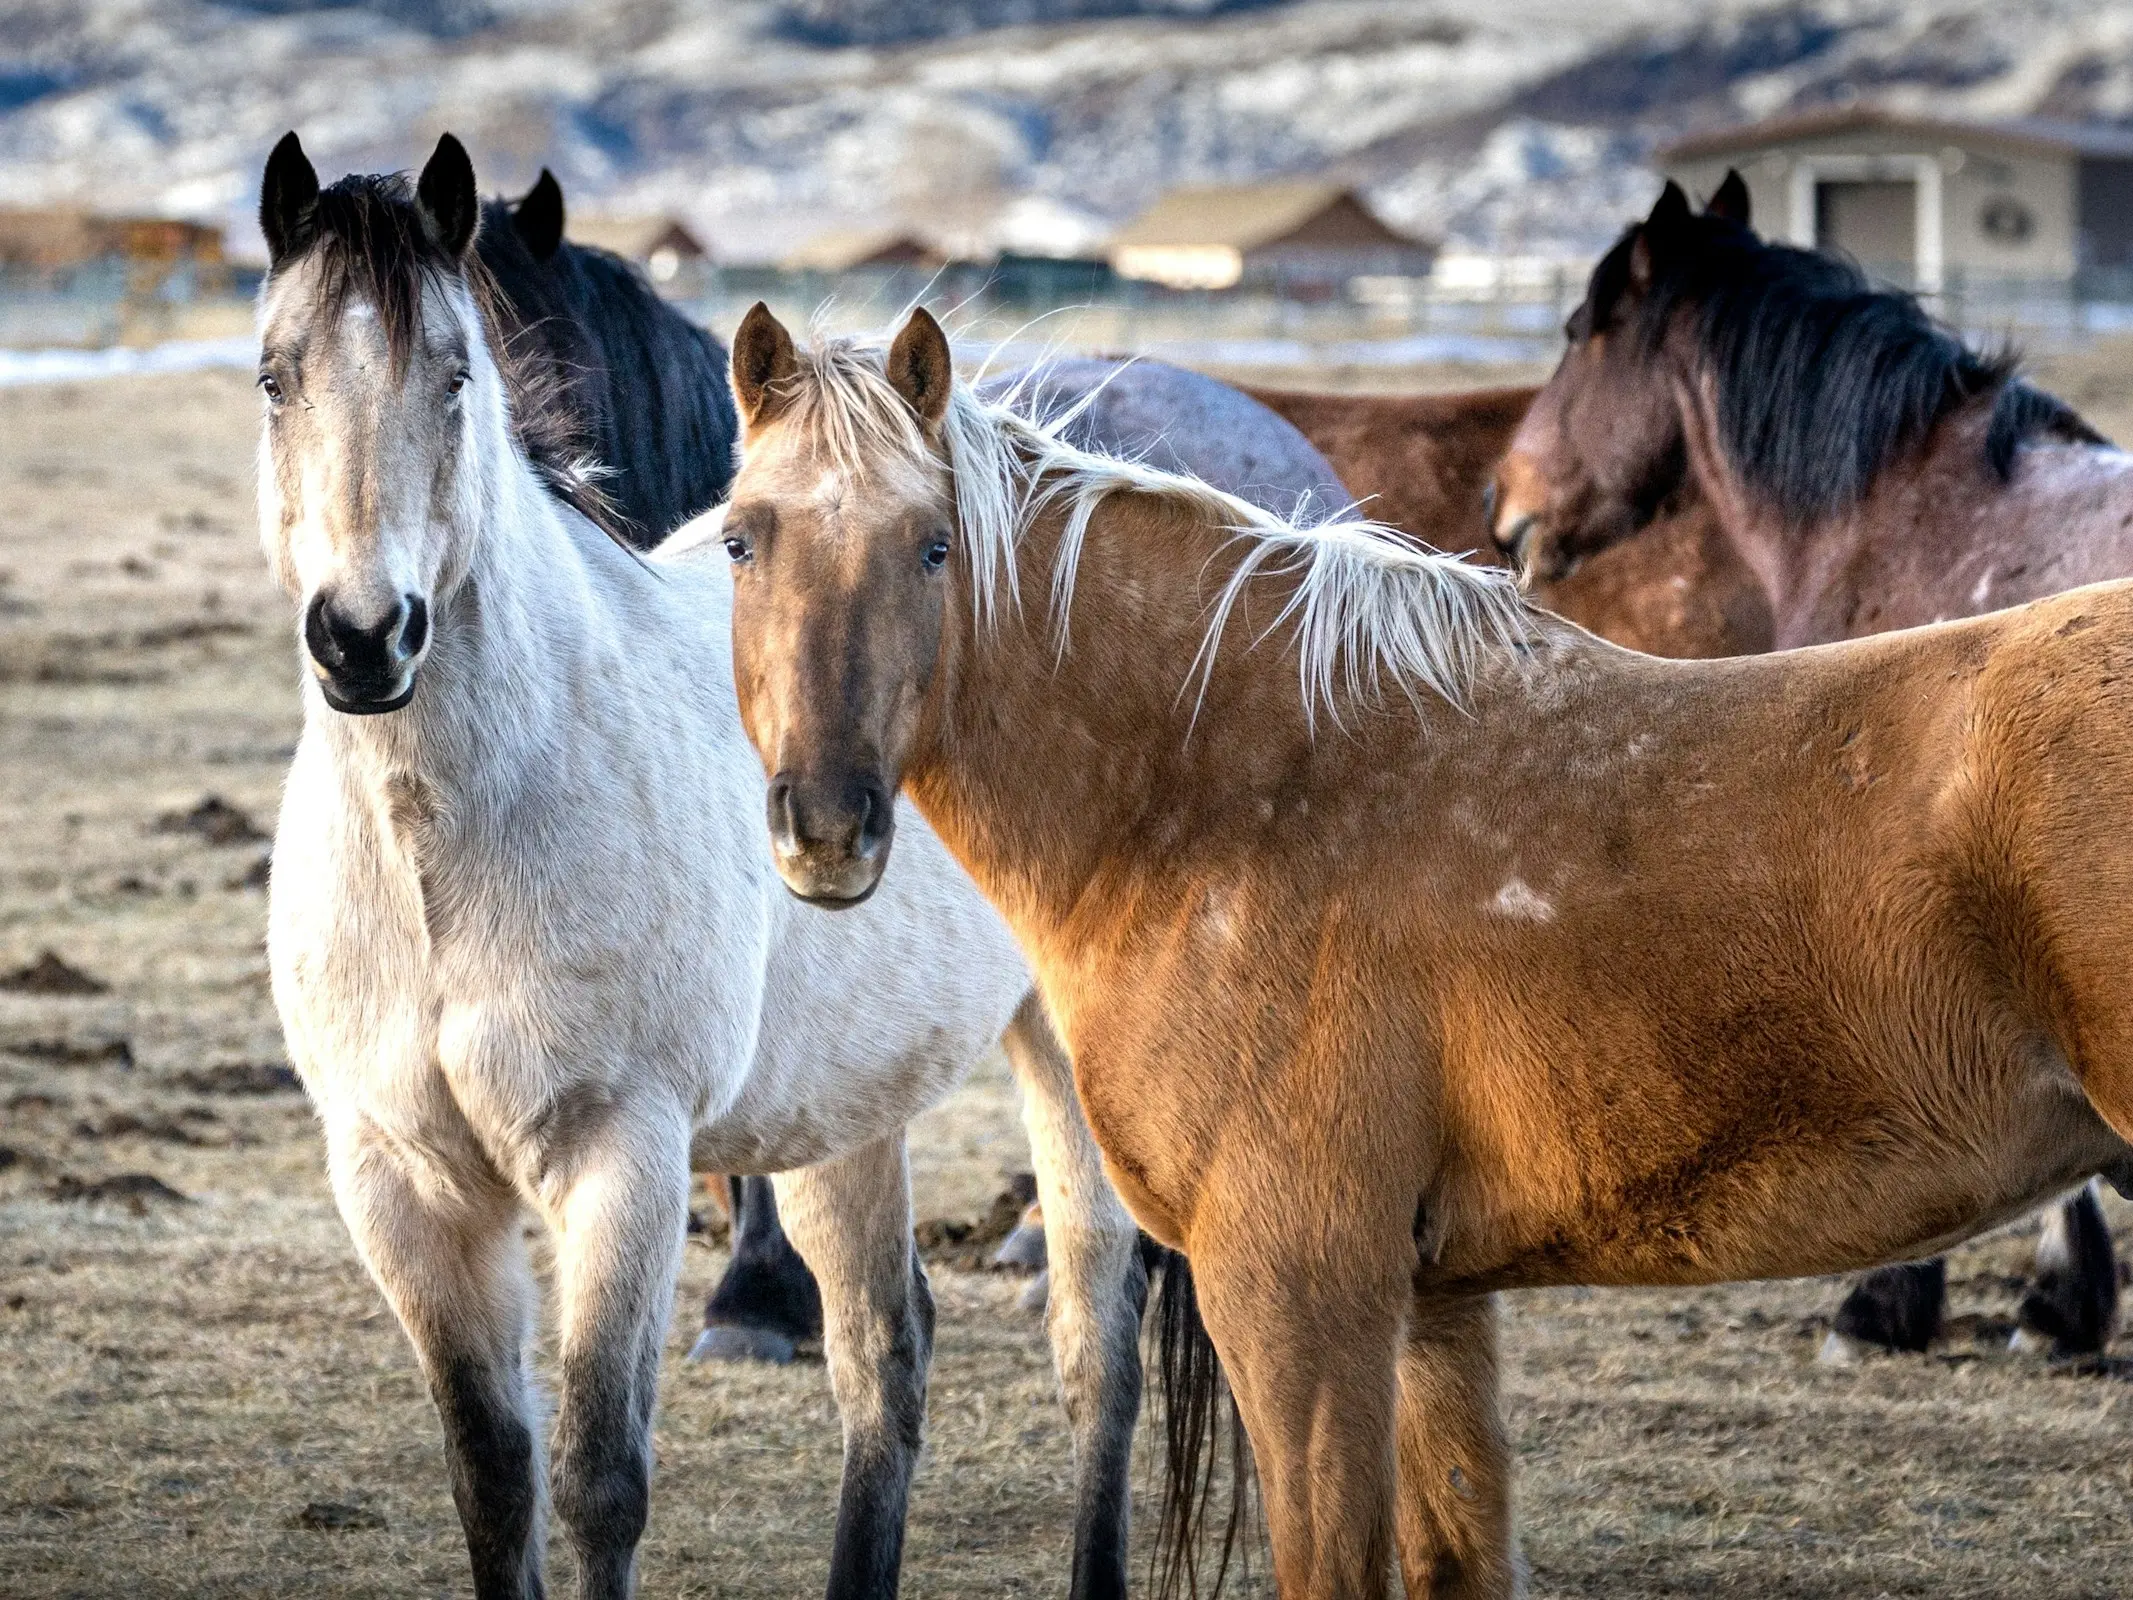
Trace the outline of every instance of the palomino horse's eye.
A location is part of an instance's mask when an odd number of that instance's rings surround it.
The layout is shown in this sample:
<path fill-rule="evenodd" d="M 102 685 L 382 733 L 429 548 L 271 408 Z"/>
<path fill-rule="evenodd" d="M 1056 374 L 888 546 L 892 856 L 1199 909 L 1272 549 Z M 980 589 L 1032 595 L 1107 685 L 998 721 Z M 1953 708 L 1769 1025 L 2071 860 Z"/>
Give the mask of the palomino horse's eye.
<path fill-rule="evenodd" d="M 752 560 L 753 552 L 749 542 L 739 535 L 728 535 L 724 540 L 725 548 L 732 562 L 742 564 Z"/>
<path fill-rule="evenodd" d="M 278 380 L 270 373 L 261 373 L 256 383 L 270 402 L 279 404 L 284 398 L 284 392 Z"/>
<path fill-rule="evenodd" d="M 922 561 L 927 571 L 938 571 L 945 565 L 950 551 L 949 541 L 943 538 L 935 540 L 928 544 L 922 554 Z"/>

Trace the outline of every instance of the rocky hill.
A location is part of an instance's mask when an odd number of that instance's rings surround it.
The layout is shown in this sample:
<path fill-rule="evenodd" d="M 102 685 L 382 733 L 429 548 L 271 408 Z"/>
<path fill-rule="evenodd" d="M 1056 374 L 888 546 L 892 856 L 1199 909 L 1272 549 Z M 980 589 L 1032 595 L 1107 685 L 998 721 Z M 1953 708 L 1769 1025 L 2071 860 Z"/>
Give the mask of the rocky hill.
<path fill-rule="evenodd" d="M 1861 97 L 1960 114 L 2133 119 L 2133 0 L 1886 0 L 1773 5 L 1742 0 L 1205 0 L 12 0 L 0 10 L 0 204 L 71 200 L 246 222 L 262 156 L 284 128 L 299 128 L 323 170 L 406 166 L 447 126 L 467 139 L 487 180 L 513 187 L 552 164 L 580 205 L 670 208 L 695 220 L 726 255 L 762 259 L 828 227 L 913 221 L 976 243 L 1073 250 L 1174 183 L 1333 171 L 1361 182 L 1395 222 L 1481 248 L 1588 251 L 1650 194 L 1649 151 L 1657 140 L 1692 128 Z"/>

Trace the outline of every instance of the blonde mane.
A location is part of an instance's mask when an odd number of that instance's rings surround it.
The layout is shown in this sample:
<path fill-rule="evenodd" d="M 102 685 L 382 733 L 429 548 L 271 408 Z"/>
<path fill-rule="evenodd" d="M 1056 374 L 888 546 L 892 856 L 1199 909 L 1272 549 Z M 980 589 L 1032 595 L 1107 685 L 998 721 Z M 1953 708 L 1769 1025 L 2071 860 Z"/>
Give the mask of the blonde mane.
<path fill-rule="evenodd" d="M 1029 416 L 1017 406 L 1032 387 L 1027 378 L 999 400 L 983 400 L 959 378 L 953 386 L 942 432 L 944 451 L 932 450 L 911 408 L 888 382 L 881 349 L 849 339 L 819 339 L 801 351 L 789 418 L 838 469 L 857 473 L 883 453 L 944 466 L 951 472 L 958 522 L 972 571 L 974 604 L 981 628 L 995 625 L 1001 606 L 1018 604 L 1016 557 L 1020 531 L 1045 512 L 1063 508 L 1066 519 L 1049 587 L 1062 655 L 1079 557 L 1090 521 L 1103 501 L 1115 493 L 1150 494 L 1188 507 L 1232 535 L 1245 551 L 1214 602 L 1195 668 L 1202 697 L 1232 610 L 1252 577 L 1273 573 L 1293 578 L 1294 591 L 1260 638 L 1294 621 L 1298 635 L 1301 687 L 1307 717 L 1321 705 L 1338 721 L 1340 702 L 1375 703 L 1389 682 L 1416 703 L 1425 691 L 1462 708 L 1466 686 L 1489 654 L 1510 648 L 1526 635 L 1528 613 L 1510 574 L 1416 545 L 1395 528 L 1344 513 L 1305 527 L 1197 479 L 1078 447 L 1063 436 L 1094 395 L 1048 417 Z"/>

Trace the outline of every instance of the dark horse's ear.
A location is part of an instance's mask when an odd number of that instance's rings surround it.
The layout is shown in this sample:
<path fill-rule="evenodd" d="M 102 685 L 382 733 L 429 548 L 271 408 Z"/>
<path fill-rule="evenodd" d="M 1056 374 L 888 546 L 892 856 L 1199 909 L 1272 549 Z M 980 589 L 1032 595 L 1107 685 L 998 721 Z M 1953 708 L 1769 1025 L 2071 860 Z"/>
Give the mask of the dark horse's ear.
<path fill-rule="evenodd" d="M 759 300 L 744 317 L 732 342 L 732 388 L 744 426 L 755 427 L 770 419 L 799 367 L 791 336 L 765 304 Z"/>
<path fill-rule="evenodd" d="M 534 185 L 511 211 L 515 230 L 531 255 L 537 260 L 545 261 L 553 255 L 563 240 L 566 216 L 562 189 L 550 170 L 544 167 Z"/>
<path fill-rule="evenodd" d="M 316 172 L 303 150 L 296 132 L 287 132 L 270 153 L 262 182 L 259 222 L 269 250 L 270 268 L 278 268 L 288 259 L 303 252 L 316 236 L 319 187 Z"/>
<path fill-rule="evenodd" d="M 892 387 L 901 395 L 927 427 L 937 426 L 946 413 L 952 384 L 952 365 L 948 341 L 936 320 L 922 307 L 915 307 L 893 343 L 887 359 L 886 375 Z"/>
<path fill-rule="evenodd" d="M 1746 227 L 1750 225 L 1751 202 L 1748 188 L 1737 169 L 1729 168 L 1724 179 L 1705 207 L 1706 215 Z"/>
<path fill-rule="evenodd" d="M 419 177 L 416 190 L 417 208 L 433 242 L 453 259 L 463 257 L 473 240 L 479 216 L 479 202 L 473 165 L 462 144 L 452 134 L 444 133 Z"/>
<path fill-rule="evenodd" d="M 1671 246 L 1692 220 L 1693 214 L 1685 191 L 1674 180 L 1668 180 L 1647 219 L 1636 231 L 1630 254 L 1629 277 L 1631 286 L 1641 293 L 1650 288 L 1656 254 L 1662 248 Z"/>

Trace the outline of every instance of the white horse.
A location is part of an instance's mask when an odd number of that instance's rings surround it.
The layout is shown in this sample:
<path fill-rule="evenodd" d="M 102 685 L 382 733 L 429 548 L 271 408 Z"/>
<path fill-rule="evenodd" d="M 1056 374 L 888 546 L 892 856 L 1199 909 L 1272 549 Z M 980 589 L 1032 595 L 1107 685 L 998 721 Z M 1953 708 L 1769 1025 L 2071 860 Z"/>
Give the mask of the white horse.
<path fill-rule="evenodd" d="M 735 712 L 725 555 L 683 536 L 648 564 L 604 535 L 538 466 L 539 397 L 520 392 L 487 316 L 487 283 L 468 251 L 478 217 L 472 165 L 447 135 L 417 183 L 353 176 L 324 192 L 292 133 L 268 162 L 261 208 L 273 264 L 261 299 L 261 530 L 273 571 L 301 608 L 305 720 L 275 840 L 268 949 L 289 1051 L 319 1110 L 335 1197 L 358 1248 L 411 1338 L 439 1409 L 478 1595 L 541 1594 L 547 1480 L 589 1596 L 627 1595 L 648 1510 L 655 1383 L 683 1242 L 691 1167 L 776 1173 L 789 1233 L 819 1279 L 846 1454 L 829 1593 L 893 1595 L 931 1342 L 932 1304 L 913 1248 L 903 1125 L 946 1092 L 1003 1032 L 1022 1087 L 1052 1246 L 1051 1332 L 1067 1398 L 1078 1471 L 1074 1594 L 1123 1593 L 1129 1441 L 1138 1404 L 1141 1277 L 1134 1227 L 1105 1181 L 1070 1078 L 1006 928 L 915 815 L 901 816 L 899 876 L 874 902 L 844 917 L 794 904 L 768 866 L 760 826 L 765 780 Z M 529 1208 L 554 1233 L 561 1363 L 550 1475 L 525 1356 L 534 1302 L 520 1232 Z"/>

